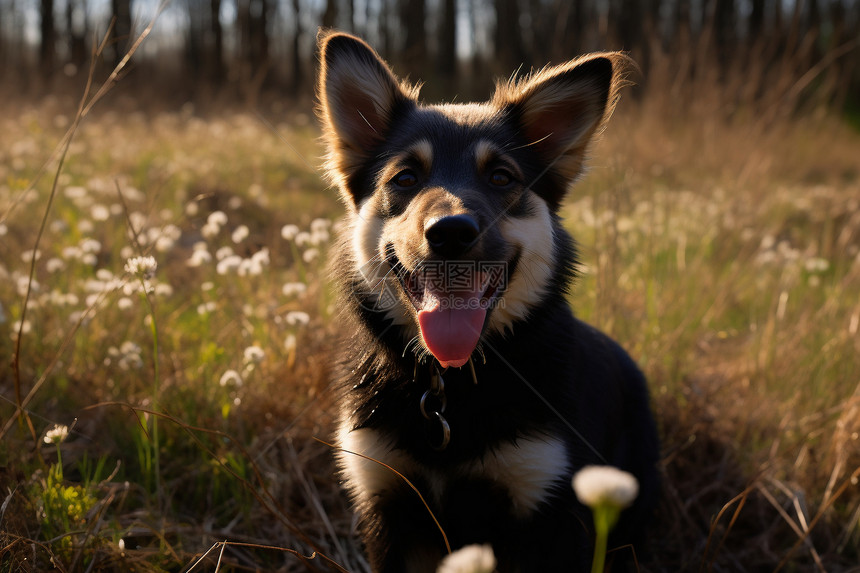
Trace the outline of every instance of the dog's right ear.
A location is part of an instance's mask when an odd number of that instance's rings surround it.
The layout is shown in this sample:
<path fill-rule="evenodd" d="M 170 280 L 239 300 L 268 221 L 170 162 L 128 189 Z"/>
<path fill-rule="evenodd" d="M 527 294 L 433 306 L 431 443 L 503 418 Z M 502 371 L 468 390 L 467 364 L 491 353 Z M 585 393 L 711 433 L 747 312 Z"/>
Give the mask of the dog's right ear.
<path fill-rule="evenodd" d="M 337 32 L 320 32 L 318 39 L 321 61 L 318 85 L 319 113 L 323 126 L 323 137 L 327 147 L 327 171 L 346 198 L 355 206 L 358 198 L 349 188 L 349 179 L 372 154 L 389 132 L 394 115 L 406 106 L 416 104 L 417 89 L 400 83 L 385 63 L 371 47 L 357 37 Z"/>

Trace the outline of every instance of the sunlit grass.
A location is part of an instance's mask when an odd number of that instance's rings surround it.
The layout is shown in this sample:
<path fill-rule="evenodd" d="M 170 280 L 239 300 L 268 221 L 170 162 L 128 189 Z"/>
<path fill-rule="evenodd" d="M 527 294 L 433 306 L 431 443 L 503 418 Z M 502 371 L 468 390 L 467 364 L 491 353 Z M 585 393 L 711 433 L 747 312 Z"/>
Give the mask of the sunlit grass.
<path fill-rule="evenodd" d="M 22 196 L 72 120 L 63 104 L 47 102 L 0 119 L 0 356 L 13 357 L 17 332 L 22 329 L 20 364 L 22 397 L 33 391 L 26 418 L 16 420 L 15 375 L 0 368 L 0 421 L 8 427 L 0 439 L 2 556 L 15 567 L 46 567 L 52 557 L 66 571 L 85 564 L 105 570 L 125 561 L 148 570 L 180 569 L 225 538 L 261 547 L 223 545 L 225 563 L 270 569 L 304 570 L 300 554 L 318 550 L 352 571 L 364 568 L 327 448 L 311 438 L 330 436 L 332 352 L 339 321 L 323 272 L 341 208 L 317 169 L 320 154 L 310 116 L 300 112 L 278 119 L 233 112 L 202 119 L 188 107 L 174 113 L 104 112 L 85 121 L 73 140 L 38 253 L 32 250 L 52 182 L 44 175 L 32 192 Z M 858 492 L 851 480 L 860 465 L 860 283 L 860 178 L 856 172 L 859 138 L 834 122 L 799 122 L 775 132 L 709 122 L 662 125 L 658 114 L 646 104 L 621 111 L 595 152 L 591 169 L 562 209 L 567 225 L 579 242 L 584 268 L 570 299 L 576 313 L 620 339 L 649 377 L 663 440 L 666 496 L 656 523 L 650 569 L 675 571 L 707 558 L 730 567 L 739 559 L 773 568 L 784 558 L 801 567 L 822 559 L 834 569 L 856 560 Z M 152 256 L 158 267 L 144 282 L 125 268 L 129 258 Z M 55 423 L 73 427 L 60 452 L 40 440 Z M 19 324 L 32 256 L 37 266 L 25 326 Z M 744 507 L 730 527 L 733 499 L 746 492 Z M 68 511 L 73 498 L 82 500 L 80 515 Z M 773 555 L 761 554 L 764 538 Z"/>

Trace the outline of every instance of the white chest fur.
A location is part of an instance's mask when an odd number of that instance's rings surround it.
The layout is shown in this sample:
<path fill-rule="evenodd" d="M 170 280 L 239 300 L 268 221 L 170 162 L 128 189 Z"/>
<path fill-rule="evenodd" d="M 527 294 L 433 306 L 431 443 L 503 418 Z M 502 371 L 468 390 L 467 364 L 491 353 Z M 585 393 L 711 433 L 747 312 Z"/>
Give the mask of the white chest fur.
<path fill-rule="evenodd" d="M 342 450 L 339 455 L 340 464 L 346 478 L 347 488 L 359 504 L 364 504 L 402 480 L 392 469 L 405 475 L 423 475 L 432 490 L 421 494 L 439 502 L 450 479 L 468 477 L 488 480 L 505 488 L 511 497 L 513 513 L 525 518 L 551 497 L 554 486 L 569 477 L 571 468 L 564 443 L 558 439 L 544 436 L 519 438 L 516 442 L 503 443 L 485 454 L 482 458 L 463 463 L 445 472 L 420 464 L 404 451 L 394 448 L 391 442 L 378 432 L 368 429 L 350 431 L 342 429 L 339 437 Z"/>

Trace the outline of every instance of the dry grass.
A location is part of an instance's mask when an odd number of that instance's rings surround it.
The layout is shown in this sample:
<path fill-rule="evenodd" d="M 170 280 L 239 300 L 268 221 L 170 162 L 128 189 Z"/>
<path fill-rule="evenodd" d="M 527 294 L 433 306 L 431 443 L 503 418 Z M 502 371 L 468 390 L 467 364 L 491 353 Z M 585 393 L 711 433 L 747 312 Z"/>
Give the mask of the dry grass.
<path fill-rule="evenodd" d="M 48 210 L 49 176 L 24 193 L 74 117 L 74 104 L 59 100 L 5 108 L 0 127 L 0 356 L 13 357 L 27 285 L 33 289 L 19 357 L 22 396 L 35 388 L 24 417 L 16 417 L 16 377 L 10 368 L 0 369 L 0 498 L 0 571 L 37 570 L 227 570 L 337 570 L 328 559 L 353 572 L 367 568 L 351 530 L 352 518 L 334 477 L 330 451 L 313 437 L 327 438 L 331 430 L 330 356 L 338 319 L 321 272 L 331 224 L 341 210 L 317 171 L 316 132 L 307 114 L 280 109 L 274 130 L 257 116 L 236 113 L 202 119 L 190 109 L 152 115 L 118 108 L 91 116 L 77 131 L 58 179 L 56 201 Z M 729 120 L 700 101 L 680 115 L 654 94 L 635 104 L 625 101 L 592 159 L 592 170 L 563 207 L 569 226 L 581 243 L 585 273 L 571 300 L 578 313 L 620 339 L 649 376 L 663 440 L 664 495 L 642 571 L 847 571 L 858 562 L 860 491 L 860 335 L 860 137 L 825 115 L 766 125 L 740 110 Z M 123 267 L 128 256 L 152 254 L 158 263 L 152 294 L 142 296 Z M 75 420 L 56 481 L 57 449 L 41 441 L 47 428 Z M 33 284 L 28 277 L 37 224 L 48 213 Z M 307 235 L 282 237 L 288 223 Z M 227 222 L 213 226 L 210 214 L 224 212 Z"/>

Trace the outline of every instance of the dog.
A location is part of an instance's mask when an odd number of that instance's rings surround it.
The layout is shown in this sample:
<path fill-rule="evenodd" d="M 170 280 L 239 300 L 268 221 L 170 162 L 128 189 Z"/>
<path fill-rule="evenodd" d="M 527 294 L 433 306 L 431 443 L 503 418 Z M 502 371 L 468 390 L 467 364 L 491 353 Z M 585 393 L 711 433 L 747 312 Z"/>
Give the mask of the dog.
<path fill-rule="evenodd" d="M 417 87 L 397 78 L 375 51 L 360 38 L 326 30 L 319 35 L 318 110 L 327 151 L 326 170 L 348 210 L 332 261 L 340 315 L 338 461 L 343 482 L 359 516 L 358 527 L 374 572 L 433 572 L 447 552 L 469 544 L 491 544 L 500 572 L 588 570 L 592 554 L 592 516 L 571 491 L 571 476 L 585 465 L 612 465 L 634 474 L 640 485 L 638 500 L 622 514 L 610 547 L 636 542 L 658 495 L 658 442 L 646 382 L 632 359 L 612 339 L 575 318 L 565 297 L 578 268 L 575 242 L 563 227 L 558 213 L 569 186 L 581 175 L 590 144 L 613 112 L 630 61 L 621 53 L 596 53 L 498 85 L 486 103 L 424 105 Z M 631 554 L 629 546 L 613 553 Z"/>

